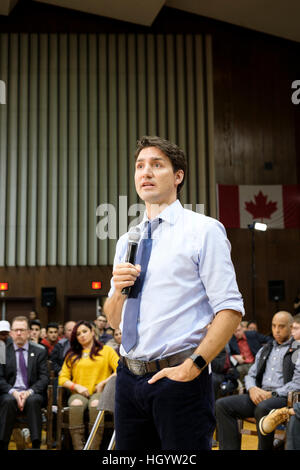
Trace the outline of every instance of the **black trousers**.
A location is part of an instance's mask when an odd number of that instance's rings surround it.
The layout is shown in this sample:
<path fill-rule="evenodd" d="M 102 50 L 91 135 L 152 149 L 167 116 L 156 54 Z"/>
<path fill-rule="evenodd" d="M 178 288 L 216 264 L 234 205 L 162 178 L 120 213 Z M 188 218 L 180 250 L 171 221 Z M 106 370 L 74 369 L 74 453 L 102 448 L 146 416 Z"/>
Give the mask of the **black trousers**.
<path fill-rule="evenodd" d="M 24 415 L 28 423 L 28 427 L 30 431 L 31 441 L 41 441 L 42 423 L 42 415 L 41 410 L 43 402 L 43 397 L 38 394 L 33 394 L 28 397 L 25 403 L 24 409 L 22 413 L 19 411 L 15 398 L 9 393 L 0 396 L 0 442 L 9 443 L 14 425 L 18 415 Z"/>
<path fill-rule="evenodd" d="M 210 450 L 213 432 L 215 427 L 214 404 L 211 375 L 206 369 L 195 379 L 189 382 L 179 382 L 164 378 L 153 384 L 148 384 L 148 381 L 153 374 L 147 374 L 143 376 L 134 375 L 124 365 L 120 364 L 117 371 L 115 410 L 116 450 Z"/>
<path fill-rule="evenodd" d="M 287 403 L 287 399 L 283 397 L 270 398 L 261 402 L 256 406 L 251 400 L 248 393 L 240 395 L 234 395 L 218 399 L 216 402 L 216 415 L 218 431 L 219 445 L 220 450 L 240 450 L 241 446 L 241 435 L 238 428 L 238 419 L 243 419 L 249 417 L 255 417 L 257 426 L 258 436 L 258 450 L 272 450 L 274 437 L 274 433 L 271 433 L 265 436 L 261 435 L 258 428 L 258 424 L 261 418 L 269 413 L 273 409 L 284 407 Z"/>

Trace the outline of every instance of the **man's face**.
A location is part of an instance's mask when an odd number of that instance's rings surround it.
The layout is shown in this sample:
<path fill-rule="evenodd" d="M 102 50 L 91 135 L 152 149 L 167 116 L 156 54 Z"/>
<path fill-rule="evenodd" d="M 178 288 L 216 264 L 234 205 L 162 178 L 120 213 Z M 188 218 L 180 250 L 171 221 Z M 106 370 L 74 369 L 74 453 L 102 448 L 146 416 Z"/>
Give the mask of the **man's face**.
<path fill-rule="evenodd" d="M 136 190 L 141 199 L 147 203 L 151 204 L 168 205 L 175 201 L 177 197 L 177 187 L 182 181 L 184 174 L 182 170 L 178 170 L 175 174 L 170 159 L 159 149 L 155 147 L 147 147 L 142 149 L 137 158 L 135 169 L 135 182 Z"/>
<path fill-rule="evenodd" d="M 283 343 L 290 338 L 291 334 L 291 326 L 289 322 L 288 316 L 282 313 L 278 313 L 273 317 L 272 322 L 272 332 L 274 339 L 278 342 L 276 343 L 281 344 Z"/>
<path fill-rule="evenodd" d="M 294 322 L 293 322 L 291 330 L 292 335 L 295 340 L 300 341 L 300 323 Z"/>
<path fill-rule="evenodd" d="M 64 330 L 65 332 L 65 337 L 69 340 L 70 340 L 73 329 L 76 323 L 74 322 L 68 322 L 65 326 Z"/>
<path fill-rule="evenodd" d="M 101 316 L 99 316 L 95 321 L 96 324 L 99 329 L 101 330 L 105 329 L 107 323 L 107 319 L 105 317 Z"/>
<path fill-rule="evenodd" d="M 56 342 L 56 341 L 58 337 L 58 329 L 56 328 L 50 327 L 47 331 L 47 337 L 50 342 Z"/>
<path fill-rule="evenodd" d="M 30 333 L 27 322 L 25 321 L 14 321 L 11 328 L 11 336 L 14 342 L 18 347 L 22 347 L 28 341 Z"/>
<path fill-rule="evenodd" d="M 38 340 L 40 338 L 41 328 L 37 325 L 32 325 L 30 329 L 30 338 L 34 340 Z"/>
<path fill-rule="evenodd" d="M 236 338 L 237 340 L 238 338 L 238 340 L 242 338 L 244 331 L 244 327 L 243 329 L 242 325 L 239 325 L 236 329 L 234 334 Z"/>
<path fill-rule="evenodd" d="M 0 340 L 1 340 L 5 342 L 6 342 L 7 339 L 9 335 L 9 332 L 7 331 L 1 331 L 0 334 Z"/>
<path fill-rule="evenodd" d="M 114 331 L 114 335 L 113 335 L 115 340 L 117 344 L 121 344 L 122 338 L 122 334 L 120 329 L 115 329 Z"/>

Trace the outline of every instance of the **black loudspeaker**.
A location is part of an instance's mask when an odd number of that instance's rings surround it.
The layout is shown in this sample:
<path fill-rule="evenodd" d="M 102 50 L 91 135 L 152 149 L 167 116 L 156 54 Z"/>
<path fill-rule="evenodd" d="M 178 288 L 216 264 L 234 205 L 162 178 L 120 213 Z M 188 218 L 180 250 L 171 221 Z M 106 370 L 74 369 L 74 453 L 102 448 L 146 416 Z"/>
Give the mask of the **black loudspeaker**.
<path fill-rule="evenodd" d="M 268 281 L 269 296 L 269 300 L 277 302 L 277 301 L 281 301 L 285 299 L 285 288 L 284 281 L 282 280 L 276 280 L 274 281 Z"/>
<path fill-rule="evenodd" d="M 41 290 L 41 302 L 42 306 L 47 307 L 54 307 L 56 304 L 56 287 L 42 287 Z"/>

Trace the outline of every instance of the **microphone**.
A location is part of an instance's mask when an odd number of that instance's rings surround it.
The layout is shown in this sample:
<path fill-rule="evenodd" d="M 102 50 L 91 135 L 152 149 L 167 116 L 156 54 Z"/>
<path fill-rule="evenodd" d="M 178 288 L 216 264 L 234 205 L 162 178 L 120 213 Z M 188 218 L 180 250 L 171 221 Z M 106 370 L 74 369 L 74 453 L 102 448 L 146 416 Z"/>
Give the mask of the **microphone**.
<path fill-rule="evenodd" d="M 133 264 L 135 264 L 135 258 L 137 250 L 138 244 L 141 234 L 139 227 L 135 226 L 137 227 L 133 227 L 129 230 L 128 237 L 128 245 L 126 254 L 125 261 L 126 262 Z M 129 295 L 131 289 L 131 286 L 126 287 L 122 288 L 122 294 L 125 295 Z"/>

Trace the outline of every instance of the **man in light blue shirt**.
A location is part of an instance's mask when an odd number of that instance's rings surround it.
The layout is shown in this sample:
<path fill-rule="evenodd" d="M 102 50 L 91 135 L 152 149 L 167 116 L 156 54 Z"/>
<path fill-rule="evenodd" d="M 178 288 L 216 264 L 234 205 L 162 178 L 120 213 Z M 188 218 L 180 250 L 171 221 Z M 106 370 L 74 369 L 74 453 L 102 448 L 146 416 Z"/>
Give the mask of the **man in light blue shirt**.
<path fill-rule="evenodd" d="M 136 153 L 135 183 L 137 192 L 146 205 L 145 216 L 139 227 L 144 239 L 150 220 L 153 227 L 150 259 L 145 271 L 139 264 L 134 265 L 125 261 L 129 234 L 122 235 L 117 245 L 110 291 L 104 310 L 112 327 L 122 329 L 121 363 L 118 372 L 116 399 L 116 449 L 127 450 L 147 448 L 158 449 L 210 449 L 212 434 L 215 426 L 210 369 L 206 367 L 230 339 L 244 312 L 242 299 L 237 286 L 234 269 L 230 257 L 230 245 L 223 226 L 216 220 L 183 208 L 177 198 L 184 181 L 186 166 L 184 153 L 176 145 L 157 137 L 145 137 L 140 140 Z M 126 351 L 124 335 L 127 319 L 127 297 L 122 294 L 122 288 L 134 286 L 140 276 L 143 278 L 136 329 L 136 342 L 130 349 Z"/>

